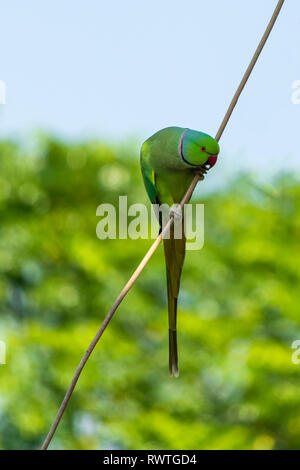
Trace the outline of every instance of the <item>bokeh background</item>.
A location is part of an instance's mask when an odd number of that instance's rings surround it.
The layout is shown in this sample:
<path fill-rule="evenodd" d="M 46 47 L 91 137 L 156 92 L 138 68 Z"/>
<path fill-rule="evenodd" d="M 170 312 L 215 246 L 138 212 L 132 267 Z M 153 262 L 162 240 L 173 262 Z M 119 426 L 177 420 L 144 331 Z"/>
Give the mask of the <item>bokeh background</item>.
<path fill-rule="evenodd" d="M 129 203 L 148 202 L 140 174 L 138 150 L 142 141 L 159 128 L 169 125 L 182 125 L 214 134 L 276 2 L 224 0 L 178 2 L 169 0 L 163 2 L 113 1 L 17 2 L 13 0 L 1 5 L 1 77 L 7 84 L 6 105 L 0 105 L 0 339 L 7 343 L 7 365 L 0 365 L 0 449 L 39 449 L 80 359 L 112 303 L 150 245 L 150 240 L 104 240 L 96 238 L 96 207 L 102 203 L 118 204 L 119 195 L 128 195 Z M 292 342 L 300 338 L 299 242 L 300 226 L 299 197 L 299 106 L 291 104 L 292 83 L 300 78 L 298 49 L 300 12 L 299 1 L 288 1 L 223 137 L 220 161 L 197 190 L 193 201 L 205 203 L 205 246 L 200 252 L 188 252 L 183 274 L 179 313 L 180 379 L 168 378 L 168 341 L 164 263 L 161 246 L 121 306 L 87 365 L 50 448 L 57 449 L 300 449 L 300 365 L 292 364 Z"/>

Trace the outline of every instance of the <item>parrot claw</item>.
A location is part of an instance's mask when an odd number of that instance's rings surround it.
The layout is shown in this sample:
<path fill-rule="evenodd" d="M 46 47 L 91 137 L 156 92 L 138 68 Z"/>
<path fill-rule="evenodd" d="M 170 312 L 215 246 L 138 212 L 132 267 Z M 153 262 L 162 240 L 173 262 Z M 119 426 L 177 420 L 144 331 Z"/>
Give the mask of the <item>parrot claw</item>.
<path fill-rule="evenodd" d="M 199 179 L 200 180 L 204 180 L 204 178 L 208 171 L 211 167 L 211 165 L 206 163 L 198 167 L 195 171 L 195 175 L 198 175 Z"/>
<path fill-rule="evenodd" d="M 196 175 L 199 177 L 199 180 L 204 180 L 205 177 L 204 176 L 202 172 L 200 171 L 196 171 L 195 174 Z"/>
<path fill-rule="evenodd" d="M 204 180 L 204 176 L 207 172 L 209 168 L 205 165 L 201 165 L 195 172 L 196 176 L 197 174 L 200 180 Z"/>

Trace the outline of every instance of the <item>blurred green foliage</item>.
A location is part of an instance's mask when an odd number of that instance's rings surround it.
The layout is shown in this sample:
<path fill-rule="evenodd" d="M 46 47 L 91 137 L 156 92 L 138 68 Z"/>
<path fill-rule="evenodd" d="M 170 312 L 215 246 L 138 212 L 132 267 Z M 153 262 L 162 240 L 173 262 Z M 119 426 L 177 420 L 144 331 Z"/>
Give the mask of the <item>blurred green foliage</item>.
<path fill-rule="evenodd" d="M 242 176 L 226 189 L 199 200 L 205 203 L 205 247 L 200 251 L 187 253 L 182 282 L 179 316 L 180 378 L 176 380 L 168 377 L 168 341 L 164 263 L 161 246 L 123 303 L 87 364 L 51 446 L 60 449 L 300 449 L 300 366 L 292 363 L 292 342 L 300 337 L 299 243 L 300 223 L 299 201 L 300 185 L 290 176 L 278 177 L 270 187 L 260 187 L 250 176 Z M 33 449 L 41 445 L 81 357 L 112 303 L 150 245 L 149 240 L 99 240 L 96 236 L 96 207 L 103 202 L 117 204 L 119 195 L 128 195 L 129 203 L 147 201 L 140 173 L 137 152 L 131 145 L 115 146 L 91 142 L 80 144 L 65 143 L 53 138 L 43 137 L 35 151 L 27 151 L 12 142 L 1 142 L 0 147 L 0 300 L 0 339 L 7 343 L 7 364 L 0 367 L 0 449 Z"/>

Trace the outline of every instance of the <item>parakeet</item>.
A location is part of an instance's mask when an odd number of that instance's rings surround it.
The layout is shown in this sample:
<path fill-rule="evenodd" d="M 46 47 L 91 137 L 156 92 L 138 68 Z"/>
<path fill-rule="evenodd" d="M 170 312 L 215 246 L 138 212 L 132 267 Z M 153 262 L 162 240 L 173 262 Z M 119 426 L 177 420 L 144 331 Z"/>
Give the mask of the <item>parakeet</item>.
<path fill-rule="evenodd" d="M 152 204 L 167 204 L 171 206 L 181 201 L 192 181 L 196 172 L 200 173 L 201 180 L 208 169 L 215 165 L 220 150 L 218 142 L 207 134 L 186 128 L 176 127 L 169 127 L 159 131 L 146 140 L 142 145 L 140 159 L 142 173 L 147 193 Z M 177 339 L 177 301 L 179 292 L 181 275 L 185 254 L 185 240 L 184 231 L 181 239 L 174 239 L 174 228 L 171 228 L 169 239 L 164 239 L 164 250 L 166 266 L 168 303 L 169 337 L 169 374 L 177 377 L 179 375 L 178 364 Z"/>

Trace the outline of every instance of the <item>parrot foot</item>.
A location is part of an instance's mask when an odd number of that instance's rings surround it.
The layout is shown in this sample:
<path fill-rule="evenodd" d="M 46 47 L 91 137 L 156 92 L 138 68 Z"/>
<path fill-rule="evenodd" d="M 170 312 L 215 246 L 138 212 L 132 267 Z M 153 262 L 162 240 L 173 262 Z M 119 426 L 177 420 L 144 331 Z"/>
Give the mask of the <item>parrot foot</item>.
<path fill-rule="evenodd" d="M 195 175 L 197 175 L 201 181 L 205 179 L 203 178 L 205 178 L 202 170 L 197 170 L 199 171 L 195 171 Z"/>
<path fill-rule="evenodd" d="M 198 168 L 195 171 L 195 176 L 196 174 L 199 178 L 199 180 L 204 180 L 204 176 L 210 168 L 211 167 L 207 164 L 203 164 L 205 165 L 202 165 Z"/>

